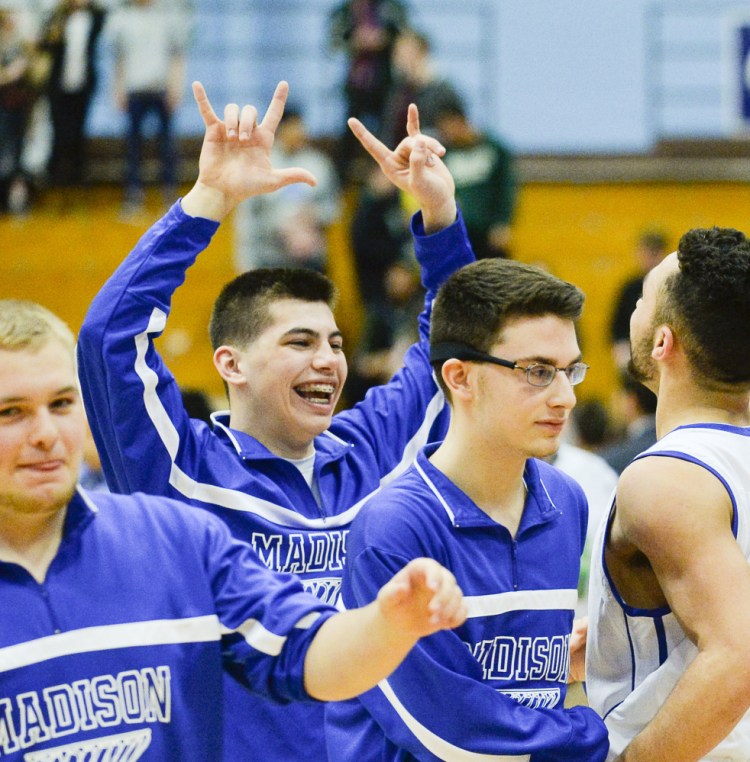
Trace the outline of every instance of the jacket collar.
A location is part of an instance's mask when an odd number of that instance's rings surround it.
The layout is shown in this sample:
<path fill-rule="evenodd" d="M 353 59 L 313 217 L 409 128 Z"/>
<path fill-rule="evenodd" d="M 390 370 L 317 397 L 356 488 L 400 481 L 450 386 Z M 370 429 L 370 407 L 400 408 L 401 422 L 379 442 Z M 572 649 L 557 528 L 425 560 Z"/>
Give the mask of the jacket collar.
<path fill-rule="evenodd" d="M 424 447 L 418 455 L 415 467 L 437 498 L 452 524 L 457 528 L 484 527 L 499 525 L 474 503 L 461 489 L 430 462 L 429 458 L 441 443 L 432 443 Z M 518 534 L 531 527 L 549 522 L 560 515 L 560 511 L 554 503 L 541 476 L 538 462 L 531 458 L 527 460 L 524 472 L 524 479 L 527 489 L 526 503 Z"/>
<path fill-rule="evenodd" d="M 230 428 L 229 423 L 230 416 L 229 411 L 221 411 L 212 414 L 213 431 L 219 439 L 229 444 L 243 460 L 252 461 L 274 460 L 279 458 L 253 436 L 237 429 Z M 341 439 L 329 430 L 324 432 L 315 438 L 314 443 L 316 458 L 322 463 L 332 462 L 340 459 L 352 450 L 353 445 Z"/>

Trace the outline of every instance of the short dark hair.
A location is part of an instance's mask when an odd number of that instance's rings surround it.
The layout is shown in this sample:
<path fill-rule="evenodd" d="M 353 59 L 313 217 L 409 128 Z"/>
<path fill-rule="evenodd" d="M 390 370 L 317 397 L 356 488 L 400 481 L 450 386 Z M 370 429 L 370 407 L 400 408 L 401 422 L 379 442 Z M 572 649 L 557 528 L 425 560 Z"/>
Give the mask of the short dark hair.
<path fill-rule="evenodd" d="M 656 324 L 665 323 L 673 327 L 699 382 L 708 389 L 721 390 L 750 385 L 750 344 L 746 327 L 750 324 L 750 242 L 742 232 L 731 228 L 692 228 L 681 237 L 677 252 L 679 269 L 665 280 L 658 302 L 655 317 Z"/>
<path fill-rule="evenodd" d="M 638 245 L 650 251 L 661 253 L 666 253 L 668 245 L 668 237 L 664 231 L 656 229 L 648 229 L 641 233 L 638 240 Z"/>
<path fill-rule="evenodd" d="M 432 308 L 430 339 L 431 345 L 447 342 L 464 344 L 482 352 L 488 352 L 501 338 L 503 329 L 510 320 L 520 317 L 537 317 L 552 315 L 575 322 L 580 318 L 584 300 L 583 292 L 577 287 L 538 267 L 507 259 L 492 258 L 481 260 L 465 266 L 449 277 L 439 290 Z M 436 375 L 443 391 L 447 393 L 440 372 L 441 363 L 435 363 Z"/>
<path fill-rule="evenodd" d="M 302 268 L 259 268 L 242 273 L 224 286 L 214 304 L 209 323 L 209 335 L 213 350 L 223 345 L 245 347 L 270 324 L 269 304 L 284 299 L 293 299 L 310 302 L 324 302 L 333 310 L 336 304 L 337 290 L 332 281 L 324 275 L 315 271 Z"/>

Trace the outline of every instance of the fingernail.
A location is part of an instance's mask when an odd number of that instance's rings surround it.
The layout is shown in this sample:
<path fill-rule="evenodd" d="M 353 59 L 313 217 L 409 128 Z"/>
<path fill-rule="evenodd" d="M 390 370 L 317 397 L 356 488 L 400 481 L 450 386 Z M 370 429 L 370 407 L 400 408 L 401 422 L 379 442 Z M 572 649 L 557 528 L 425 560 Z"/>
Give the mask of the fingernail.
<path fill-rule="evenodd" d="M 234 137 L 236 134 L 236 130 L 232 128 L 227 129 L 227 133 L 228 137 Z"/>

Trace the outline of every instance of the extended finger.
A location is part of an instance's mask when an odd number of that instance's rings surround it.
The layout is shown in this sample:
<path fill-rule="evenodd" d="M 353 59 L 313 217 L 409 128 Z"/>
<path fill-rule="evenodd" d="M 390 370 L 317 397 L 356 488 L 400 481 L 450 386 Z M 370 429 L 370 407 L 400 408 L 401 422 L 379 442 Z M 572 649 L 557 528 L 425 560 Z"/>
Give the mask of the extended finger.
<path fill-rule="evenodd" d="M 443 156 L 446 152 L 445 148 L 439 140 L 431 136 L 419 133 L 419 140 L 423 141 L 427 150 L 439 156 Z"/>
<path fill-rule="evenodd" d="M 420 169 L 424 166 L 433 166 L 435 162 L 433 154 L 427 150 L 426 144 L 421 136 L 415 140 L 413 147 L 408 157 L 410 166 L 414 169 Z"/>
<path fill-rule="evenodd" d="M 252 135 L 257 125 L 257 109 L 251 105 L 244 105 L 240 114 L 238 129 L 239 129 L 239 136 L 240 140 L 248 140 Z"/>
<path fill-rule="evenodd" d="M 239 124 L 239 106 L 235 103 L 228 103 L 224 109 L 224 120 L 226 136 L 230 138 L 237 136 Z"/>
<path fill-rule="evenodd" d="M 420 125 L 418 109 L 415 103 L 411 103 L 408 108 L 407 117 L 407 134 L 412 137 L 420 133 Z"/>
<path fill-rule="evenodd" d="M 379 140 L 357 119 L 353 117 L 348 119 L 348 125 L 361 144 L 377 163 L 382 166 L 383 162 L 390 156 L 391 151 Z"/>
<path fill-rule="evenodd" d="M 269 129 L 274 133 L 282 117 L 287 99 L 289 87 L 287 82 L 282 80 L 277 85 L 271 100 L 261 123 L 262 126 Z"/>
<path fill-rule="evenodd" d="M 431 615 L 430 619 L 432 623 L 443 625 L 449 624 L 453 626 L 463 621 L 466 615 L 465 604 L 461 590 L 453 578 L 445 580 L 439 592 L 434 596 L 429 608 Z"/>
<path fill-rule="evenodd" d="M 206 126 L 216 123 L 220 121 L 213 109 L 208 98 L 202 83 L 198 81 L 193 81 L 192 88 L 195 100 L 197 104 L 202 118 Z"/>
<path fill-rule="evenodd" d="M 428 605 L 429 610 L 434 612 L 439 610 L 445 606 L 456 596 L 460 594 L 454 575 L 451 572 L 435 563 L 436 564 L 427 566 L 423 569 L 424 579 L 424 583 L 429 590 L 433 591 L 433 595 Z"/>

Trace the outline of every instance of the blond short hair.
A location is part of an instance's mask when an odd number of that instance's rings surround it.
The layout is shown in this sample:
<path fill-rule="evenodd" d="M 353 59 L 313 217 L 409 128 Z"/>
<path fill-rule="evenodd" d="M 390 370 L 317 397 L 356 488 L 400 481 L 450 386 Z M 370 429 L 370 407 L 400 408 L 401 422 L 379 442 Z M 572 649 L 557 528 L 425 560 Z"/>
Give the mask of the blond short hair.
<path fill-rule="evenodd" d="M 30 301 L 11 299 L 0 299 L 0 350 L 12 351 L 37 350 L 51 340 L 56 339 L 73 352 L 75 347 L 75 336 L 66 323 L 49 310 L 41 305 Z"/>

